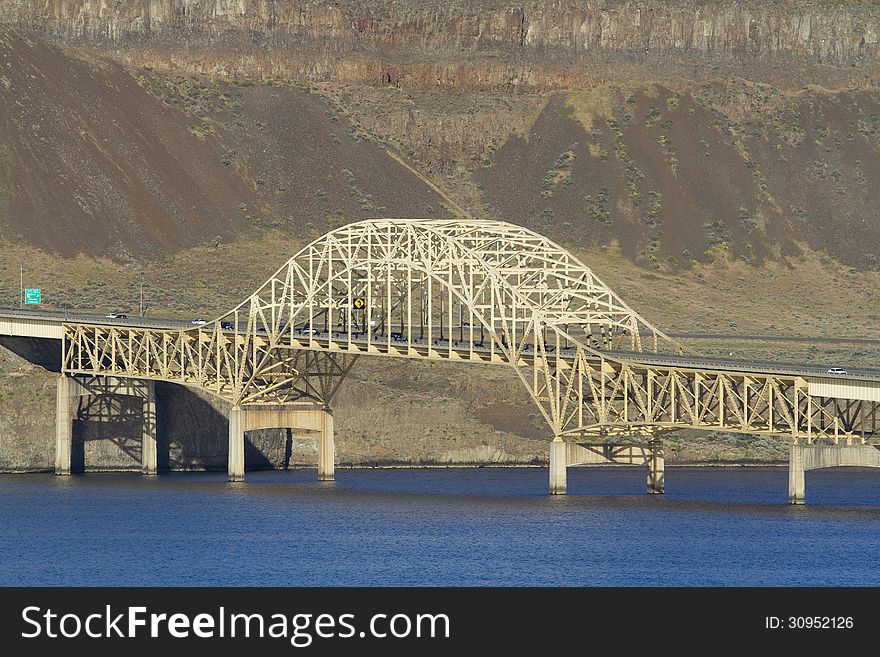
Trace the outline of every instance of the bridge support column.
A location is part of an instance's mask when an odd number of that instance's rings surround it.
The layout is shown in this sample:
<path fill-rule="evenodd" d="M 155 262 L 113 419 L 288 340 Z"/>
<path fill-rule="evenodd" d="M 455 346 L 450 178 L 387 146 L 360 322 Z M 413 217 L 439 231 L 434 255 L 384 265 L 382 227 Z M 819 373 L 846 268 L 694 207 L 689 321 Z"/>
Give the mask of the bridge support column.
<path fill-rule="evenodd" d="M 805 504 L 805 482 L 804 475 L 805 471 L 824 468 L 841 467 L 865 467 L 880 468 L 880 445 L 790 445 L 789 475 L 789 503 L 794 504 Z"/>
<path fill-rule="evenodd" d="M 70 387 L 71 383 L 70 378 L 62 373 L 58 378 L 56 384 L 56 433 L 55 456 L 55 475 L 70 475 L 71 471 L 72 441 L 72 424 L 70 410 Z"/>
<path fill-rule="evenodd" d="M 665 456 L 663 450 L 662 439 L 657 439 L 650 442 L 650 453 L 647 459 L 647 492 L 649 495 L 660 494 L 664 494 L 665 490 Z"/>
<path fill-rule="evenodd" d="M 333 416 L 329 409 L 323 409 L 322 426 L 319 440 L 318 455 L 318 477 L 319 481 L 333 481 L 335 478 L 335 446 L 334 425 Z"/>
<path fill-rule="evenodd" d="M 793 505 L 805 505 L 804 446 L 800 445 L 791 445 L 789 459 L 789 503 Z"/>
<path fill-rule="evenodd" d="M 244 481 L 244 448 L 245 442 L 244 429 L 242 421 L 242 411 L 240 407 L 235 406 L 230 409 L 228 416 L 228 478 L 229 482 Z"/>
<path fill-rule="evenodd" d="M 565 495 L 567 491 L 567 447 L 565 442 L 558 436 L 550 444 L 549 480 L 550 495 Z"/>
<path fill-rule="evenodd" d="M 142 473 L 146 475 L 157 475 L 157 432 L 155 381 L 149 380 L 147 384 L 146 394 L 143 404 L 142 460 Z"/>

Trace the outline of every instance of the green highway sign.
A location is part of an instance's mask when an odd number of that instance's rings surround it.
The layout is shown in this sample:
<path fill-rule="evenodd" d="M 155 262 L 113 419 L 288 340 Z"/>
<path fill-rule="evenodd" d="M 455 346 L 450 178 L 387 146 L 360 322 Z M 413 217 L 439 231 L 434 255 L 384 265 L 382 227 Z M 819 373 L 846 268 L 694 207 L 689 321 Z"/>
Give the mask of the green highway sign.
<path fill-rule="evenodd" d="M 30 305 L 37 305 L 41 304 L 41 288 L 26 288 L 25 291 L 25 304 Z"/>

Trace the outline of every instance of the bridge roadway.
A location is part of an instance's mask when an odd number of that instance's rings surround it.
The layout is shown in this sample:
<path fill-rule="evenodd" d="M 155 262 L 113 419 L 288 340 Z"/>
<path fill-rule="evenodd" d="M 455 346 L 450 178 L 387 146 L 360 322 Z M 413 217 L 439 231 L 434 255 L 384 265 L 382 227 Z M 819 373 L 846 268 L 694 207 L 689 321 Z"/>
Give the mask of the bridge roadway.
<path fill-rule="evenodd" d="M 784 363 L 769 361 L 754 361 L 701 356 L 619 351 L 607 351 L 610 357 L 651 365 L 693 369 L 708 369 L 750 374 L 767 374 L 830 378 L 842 380 L 871 381 L 880 382 L 880 369 L 858 368 L 847 368 L 847 375 L 829 374 L 827 365 Z M 199 328 L 192 321 L 166 318 L 131 316 L 127 319 L 108 319 L 105 314 L 61 311 L 0 309 L 0 318 L 37 320 L 61 324 L 74 323 L 160 330 L 187 330 Z M 327 347 L 328 338 L 326 333 L 311 336 L 313 342 L 320 347 Z M 368 344 L 367 337 L 352 337 L 351 343 L 361 346 Z M 427 341 L 414 338 L 411 345 L 415 348 L 428 347 Z M 574 354 L 574 347 L 562 347 L 561 354 L 563 358 Z M 445 339 L 433 339 L 433 346 L 447 346 L 449 342 Z M 334 332 L 333 338 L 345 338 L 345 342 L 349 342 L 347 333 Z M 305 338 L 311 337 L 299 332 L 296 337 L 306 344 Z M 474 352 L 488 354 L 489 348 L 475 348 Z M 528 356 L 532 349 L 527 346 L 523 354 Z M 453 352 L 457 341 L 453 339 Z M 229 329 L 227 333 L 232 334 L 235 330 Z"/>

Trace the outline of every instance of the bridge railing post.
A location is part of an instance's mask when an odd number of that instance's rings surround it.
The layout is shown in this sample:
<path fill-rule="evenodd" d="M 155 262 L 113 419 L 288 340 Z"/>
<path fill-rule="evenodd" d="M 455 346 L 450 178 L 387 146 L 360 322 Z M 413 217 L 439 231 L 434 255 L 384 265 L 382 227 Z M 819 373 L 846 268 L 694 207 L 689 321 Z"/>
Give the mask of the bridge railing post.
<path fill-rule="evenodd" d="M 71 471 L 72 445 L 72 425 L 70 409 L 70 378 L 62 373 L 56 380 L 56 430 L 55 453 L 55 475 L 70 475 Z"/>
<path fill-rule="evenodd" d="M 567 492 L 567 446 L 560 436 L 556 436 L 550 445 L 549 462 L 549 486 L 551 495 L 565 495 Z"/>

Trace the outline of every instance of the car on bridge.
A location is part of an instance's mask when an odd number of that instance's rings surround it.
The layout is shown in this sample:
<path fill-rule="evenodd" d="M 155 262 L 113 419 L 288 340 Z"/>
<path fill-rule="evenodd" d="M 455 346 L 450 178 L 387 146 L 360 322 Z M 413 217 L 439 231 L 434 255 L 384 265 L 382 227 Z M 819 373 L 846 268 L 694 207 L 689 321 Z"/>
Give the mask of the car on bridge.
<path fill-rule="evenodd" d="M 846 369 L 838 367 L 832 367 L 827 370 L 827 374 L 840 375 L 848 375 L 848 371 Z"/>
<path fill-rule="evenodd" d="M 222 322 L 221 321 L 220 326 L 222 330 L 232 330 L 234 327 L 232 322 Z"/>
<path fill-rule="evenodd" d="M 105 318 L 110 319 L 127 319 L 128 315 L 124 313 L 118 312 L 112 312 L 105 314 Z"/>
<path fill-rule="evenodd" d="M 206 320 L 202 318 L 196 318 L 191 321 L 191 324 L 196 325 L 203 325 L 207 324 L 207 320 Z"/>

